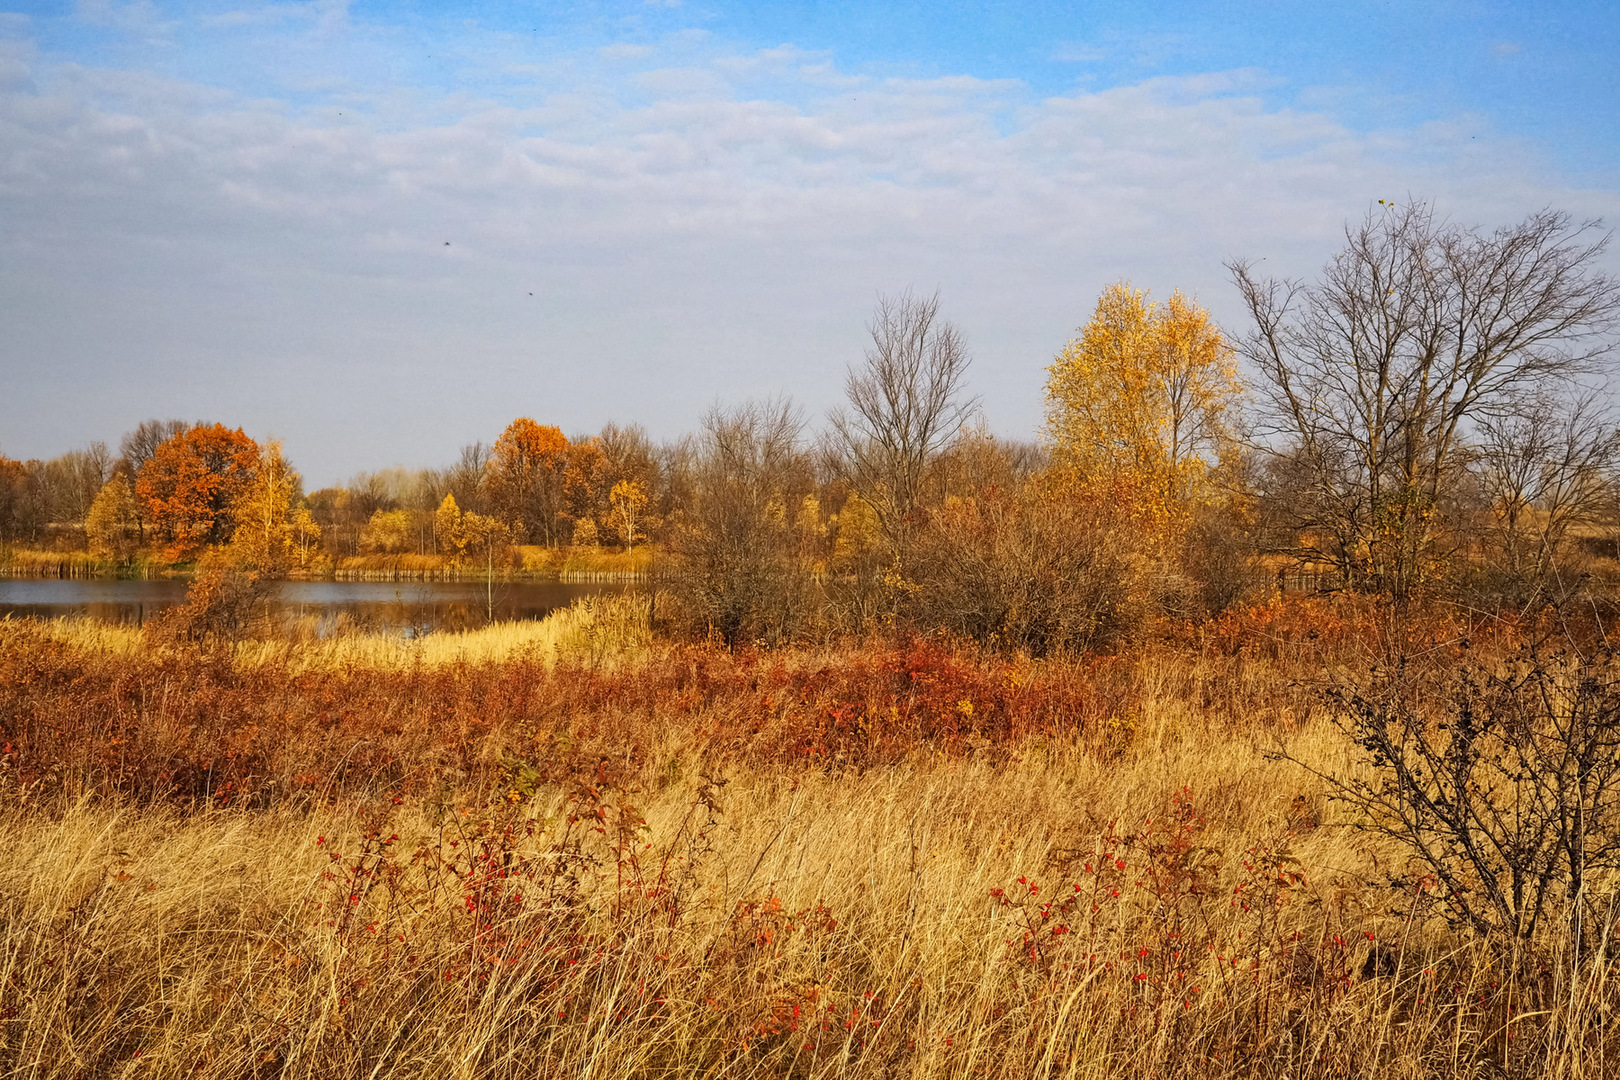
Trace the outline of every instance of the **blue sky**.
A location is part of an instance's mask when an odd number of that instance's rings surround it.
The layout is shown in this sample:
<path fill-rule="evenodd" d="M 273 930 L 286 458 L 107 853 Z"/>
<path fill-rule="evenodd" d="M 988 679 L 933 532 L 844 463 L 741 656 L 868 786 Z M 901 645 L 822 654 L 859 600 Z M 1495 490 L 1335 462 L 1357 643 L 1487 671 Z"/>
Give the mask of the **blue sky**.
<path fill-rule="evenodd" d="M 1221 262 L 1242 254 L 1307 277 L 1330 255 L 1345 223 L 1379 198 L 1427 197 L 1455 219 L 1494 226 L 1550 204 L 1584 217 L 1620 218 L 1620 14 L 1600 3 L 1083 4 L 377 3 L 133 2 L 25 5 L 0 16 L 0 421 L 0 454 L 41 457 L 119 434 L 147 416 L 209 417 L 279 437 L 315 484 L 387 464 L 437 465 L 522 413 L 584 433 L 610 419 L 643 422 L 660 438 L 690 430 L 709 403 L 788 391 L 814 416 L 836 401 L 845 367 L 861 357 L 864 321 L 879 291 L 935 288 L 974 348 L 974 384 L 995 431 L 1029 438 L 1040 424 L 1043 370 L 1110 280 L 1195 292 L 1231 330 L 1243 327 Z"/>

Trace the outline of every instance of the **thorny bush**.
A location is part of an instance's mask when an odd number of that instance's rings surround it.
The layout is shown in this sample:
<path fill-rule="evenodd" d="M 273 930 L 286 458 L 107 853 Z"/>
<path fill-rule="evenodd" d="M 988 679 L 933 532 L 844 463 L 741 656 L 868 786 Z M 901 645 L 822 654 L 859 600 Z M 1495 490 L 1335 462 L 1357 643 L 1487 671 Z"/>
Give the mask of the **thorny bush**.
<path fill-rule="evenodd" d="M 1401 663 L 1377 670 L 1360 686 L 1340 686 L 1326 692 L 1334 721 L 1362 751 L 1365 775 L 1316 771 L 1356 814 L 1354 824 L 1397 840 L 1410 858 L 1411 869 L 1396 879 L 1410 894 L 1433 890 L 1455 921 L 1483 934 L 1537 942 L 1552 910 L 1564 911 L 1567 921 L 1555 930 L 1567 933 L 1577 955 L 1598 943 L 1586 929 L 1613 923 L 1620 866 L 1620 660 L 1611 648 L 1586 657 L 1573 651 L 1552 654 L 1527 649 L 1504 664 L 1476 665 L 1445 672 Z"/>

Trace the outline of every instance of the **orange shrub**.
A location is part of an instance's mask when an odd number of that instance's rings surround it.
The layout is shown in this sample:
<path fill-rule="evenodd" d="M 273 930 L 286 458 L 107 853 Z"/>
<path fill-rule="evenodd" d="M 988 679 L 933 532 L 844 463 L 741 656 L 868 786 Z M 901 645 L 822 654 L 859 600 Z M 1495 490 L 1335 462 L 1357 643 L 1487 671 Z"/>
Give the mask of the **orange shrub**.
<path fill-rule="evenodd" d="M 1123 710 L 1134 691 L 1122 662 L 1106 659 L 1059 667 L 979 658 L 928 641 L 826 654 L 726 654 L 697 647 L 677 649 L 623 670 L 544 664 L 538 657 L 440 667 L 292 672 L 280 663 L 238 664 L 225 652 L 183 648 L 124 657 L 76 651 L 23 623 L 0 632 L 0 732 L 9 780 L 37 798 L 95 796 L 196 805 L 265 805 L 353 794 L 457 789 L 500 792 L 519 775 L 529 783 L 561 783 L 603 768 L 616 779 L 634 777 L 672 733 L 698 764 L 803 765 L 856 770 L 926 751 L 949 755 L 1004 755 L 1016 741 L 1032 735 L 1087 734 Z"/>

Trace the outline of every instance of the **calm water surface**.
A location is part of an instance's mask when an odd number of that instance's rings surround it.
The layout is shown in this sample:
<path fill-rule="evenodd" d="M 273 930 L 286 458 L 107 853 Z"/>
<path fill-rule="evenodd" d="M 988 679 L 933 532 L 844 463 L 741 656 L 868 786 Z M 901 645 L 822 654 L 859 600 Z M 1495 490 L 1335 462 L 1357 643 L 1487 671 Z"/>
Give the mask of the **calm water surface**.
<path fill-rule="evenodd" d="M 481 626 L 487 621 L 492 606 L 494 620 L 535 619 L 585 596 L 623 592 L 623 585 L 546 582 L 496 582 L 488 593 L 482 582 L 337 582 L 281 582 L 272 587 L 269 600 L 270 615 L 282 619 L 311 618 L 327 630 L 345 621 L 362 626 L 418 633 Z M 188 582 L 172 580 L 106 580 L 0 579 L 0 617 L 87 615 L 112 622 L 138 624 L 167 607 L 184 602 Z"/>

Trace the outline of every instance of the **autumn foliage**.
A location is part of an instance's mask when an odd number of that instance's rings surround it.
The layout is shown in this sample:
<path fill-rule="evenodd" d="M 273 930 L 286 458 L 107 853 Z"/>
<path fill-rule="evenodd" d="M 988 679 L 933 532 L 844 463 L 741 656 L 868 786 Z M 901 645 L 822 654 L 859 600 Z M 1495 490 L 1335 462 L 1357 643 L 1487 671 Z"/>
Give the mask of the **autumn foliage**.
<path fill-rule="evenodd" d="M 999 755 L 1010 741 L 1031 735 L 1095 733 L 1131 699 L 1116 662 L 1101 660 L 1077 670 L 1032 668 L 920 642 L 821 656 L 728 655 L 703 648 L 677 648 L 653 662 L 613 672 L 568 663 L 553 669 L 539 656 L 502 663 L 400 671 L 360 667 L 295 673 L 276 663 L 241 668 L 219 651 L 155 653 L 137 659 L 79 654 L 54 645 L 46 632 L 23 629 L 0 635 L 0 734 L 11 779 L 45 796 L 47 787 L 69 782 L 73 793 L 188 805 L 200 801 L 257 805 L 380 791 L 426 793 L 445 781 L 487 790 L 502 783 L 503 762 L 518 758 L 544 775 L 605 754 L 629 763 L 655 751 L 648 738 L 673 710 L 699 725 L 711 761 L 856 770 L 899 761 L 924 748 L 952 755 Z M 218 641 L 253 610 L 243 575 L 212 563 L 203 593 L 154 640 Z"/>
<path fill-rule="evenodd" d="M 218 425 L 193 427 L 161 443 L 137 476 L 136 493 L 150 527 L 166 544 L 174 557 L 192 556 L 207 546 L 227 543 L 235 532 L 237 504 L 252 487 L 259 470 L 259 445 L 241 431 Z"/>
<path fill-rule="evenodd" d="M 570 460 L 570 442 L 557 427 L 539 424 L 525 417 L 513 421 L 496 441 L 489 469 L 489 487 L 493 503 L 518 536 L 549 545 L 555 542 L 559 528 L 558 517 L 566 510 L 565 491 Z"/>
<path fill-rule="evenodd" d="M 1233 356 L 1207 312 L 1176 291 L 1162 306 L 1123 282 L 1105 289 L 1090 321 L 1053 361 L 1047 386 L 1048 428 L 1062 485 L 1087 498 L 1115 503 L 1127 509 L 1152 535 L 1164 535 L 1184 526 L 1191 502 L 1205 495 L 1200 485 L 1210 466 L 1229 450 L 1229 417 L 1240 395 Z"/>

